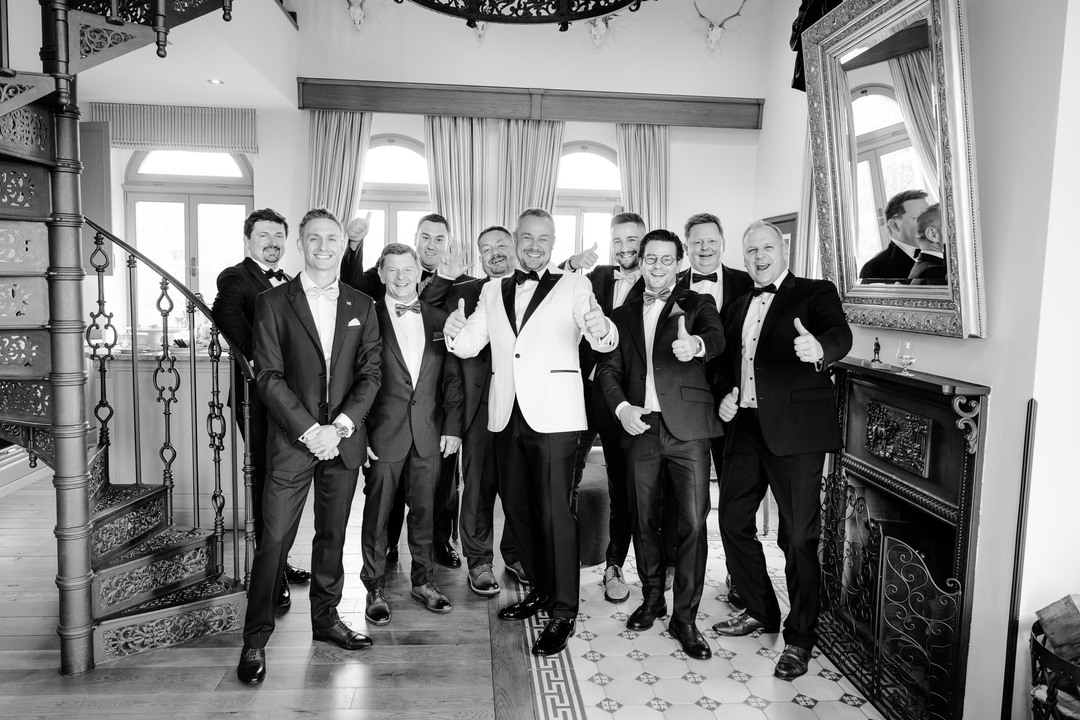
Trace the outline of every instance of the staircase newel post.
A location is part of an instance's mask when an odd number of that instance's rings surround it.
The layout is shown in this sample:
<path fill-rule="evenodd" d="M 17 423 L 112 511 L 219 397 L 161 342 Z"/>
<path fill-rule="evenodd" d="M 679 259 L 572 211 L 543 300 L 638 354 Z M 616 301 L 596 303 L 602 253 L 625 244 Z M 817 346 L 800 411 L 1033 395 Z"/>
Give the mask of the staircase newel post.
<path fill-rule="evenodd" d="M 55 441 L 56 465 L 54 485 L 56 491 L 57 585 L 60 593 L 58 633 L 61 645 L 61 674 L 85 673 L 93 668 L 90 543 L 89 480 L 86 436 L 89 428 L 85 398 L 87 375 L 83 343 L 85 326 L 82 291 L 84 276 L 81 245 L 82 221 L 80 195 L 79 111 L 75 103 L 75 84 L 67 72 L 66 42 L 67 10 L 65 2 L 42 2 L 43 46 L 42 56 L 44 71 L 57 77 L 58 90 L 53 107 L 56 165 L 51 174 L 53 206 L 48 226 L 49 248 L 49 289 L 52 365 L 52 435 Z"/>

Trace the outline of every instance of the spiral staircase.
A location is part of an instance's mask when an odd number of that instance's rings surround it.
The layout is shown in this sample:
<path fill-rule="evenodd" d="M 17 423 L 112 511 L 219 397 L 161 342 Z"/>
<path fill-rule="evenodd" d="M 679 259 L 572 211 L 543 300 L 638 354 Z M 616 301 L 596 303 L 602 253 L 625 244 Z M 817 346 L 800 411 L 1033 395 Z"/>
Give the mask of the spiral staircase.
<path fill-rule="evenodd" d="M 244 448 L 225 453 L 226 427 L 232 424 L 223 410 L 231 368 L 220 337 L 201 299 L 126 243 L 81 217 L 77 90 L 77 73 L 152 43 L 163 58 L 170 29 L 216 10 L 229 20 L 232 0 L 41 0 L 42 73 L 10 68 L 7 13 L 6 0 L 0 0 L 3 23 L 0 40 L 0 437 L 27 449 L 32 463 L 45 462 L 55 473 L 61 673 L 77 675 L 109 660 L 241 627 L 245 603 L 243 585 L 253 542 L 250 522 L 237 509 L 250 491 L 250 458 Z M 105 276 L 120 272 L 115 259 L 125 257 L 130 278 L 141 267 L 158 274 L 163 331 L 159 346 L 129 353 L 135 379 L 140 361 L 151 366 L 155 397 L 141 397 L 133 380 L 133 406 L 117 403 L 113 365 L 119 354 L 117 330 L 105 291 Z M 117 452 L 109 432 L 122 413 L 136 413 L 135 430 L 155 422 L 164 440 L 157 452 L 160 477 L 143 472 L 141 459 Z M 174 516 L 174 465 L 178 446 L 190 443 L 193 453 L 210 450 L 214 477 L 183 478 L 196 495 L 193 516 L 180 523 Z M 197 408 L 197 389 L 182 387 L 178 361 L 211 364 L 209 402 Z M 173 416 L 184 401 L 192 417 L 205 412 L 206 432 L 178 428 Z M 84 287 L 97 276 L 97 306 L 89 313 L 84 308 Z M 177 302 L 187 309 L 185 327 L 168 327 Z M 213 522 L 200 523 L 199 495 L 212 510 Z M 226 497 L 231 473 L 231 530 L 227 531 Z M 209 328 L 204 346 L 194 338 L 195 327 Z M 138 317 L 131 292 L 126 317 Z M 233 406 L 247 408 L 246 396 Z"/>

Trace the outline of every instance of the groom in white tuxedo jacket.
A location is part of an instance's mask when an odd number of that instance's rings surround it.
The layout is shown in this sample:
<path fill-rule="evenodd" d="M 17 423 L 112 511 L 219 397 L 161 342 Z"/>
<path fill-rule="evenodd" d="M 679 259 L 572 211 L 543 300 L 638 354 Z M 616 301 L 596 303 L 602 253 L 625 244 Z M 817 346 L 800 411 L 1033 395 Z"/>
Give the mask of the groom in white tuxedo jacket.
<path fill-rule="evenodd" d="M 578 434 L 587 427 L 577 346 L 583 335 L 597 352 L 609 352 L 616 347 L 619 335 L 598 306 L 587 279 L 575 273 L 565 273 L 549 263 L 556 232 L 550 213 L 534 208 L 520 214 L 514 235 L 519 268 L 514 275 L 484 285 L 475 312 L 467 318 L 461 305 L 448 317 L 445 327 L 448 348 L 461 358 L 473 357 L 490 341 L 493 373 L 490 385 L 488 429 L 497 434 L 497 463 L 508 528 L 518 544 L 525 571 L 534 582 L 526 598 L 499 611 L 502 620 L 523 620 L 547 609 L 550 619 L 531 649 L 537 655 L 560 653 L 573 633 L 579 594 L 578 527 L 573 498 L 574 461 Z"/>

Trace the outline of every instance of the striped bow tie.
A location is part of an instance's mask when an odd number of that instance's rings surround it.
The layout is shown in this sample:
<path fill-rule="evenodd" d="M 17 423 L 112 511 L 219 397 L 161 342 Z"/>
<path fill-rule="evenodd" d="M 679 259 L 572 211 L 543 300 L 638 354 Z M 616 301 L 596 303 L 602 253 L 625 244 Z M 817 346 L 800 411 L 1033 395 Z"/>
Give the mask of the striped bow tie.
<path fill-rule="evenodd" d="M 419 300 L 416 300 L 411 303 L 407 304 L 396 303 L 395 310 L 397 316 L 400 317 L 407 312 L 413 312 L 419 314 L 421 311 Z"/>

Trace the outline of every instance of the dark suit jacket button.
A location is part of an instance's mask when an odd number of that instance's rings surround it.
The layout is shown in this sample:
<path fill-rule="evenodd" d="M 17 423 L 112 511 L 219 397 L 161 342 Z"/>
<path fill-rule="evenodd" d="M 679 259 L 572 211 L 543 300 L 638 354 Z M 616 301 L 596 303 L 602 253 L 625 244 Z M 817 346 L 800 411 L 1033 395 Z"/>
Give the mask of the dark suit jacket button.
<path fill-rule="evenodd" d="M 520 358 L 520 354 L 515 354 L 515 358 Z"/>
<path fill-rule="evenodd" d="M 325 373 L 319 373 L 318 377 L 321 379 L 323 379 L 326 377 Z"/>
<path fill-rule="evenodd" d="M 320 402 L 319 405 L 320 408 L 324 408 L 327 407 L 327 403 L 325 402 Z"/>
<path fill-rule="evenodd" d="M 418 403 L 417 402 L 416 400 L 412 400 L 410 404 L 414 406 Z"/>

